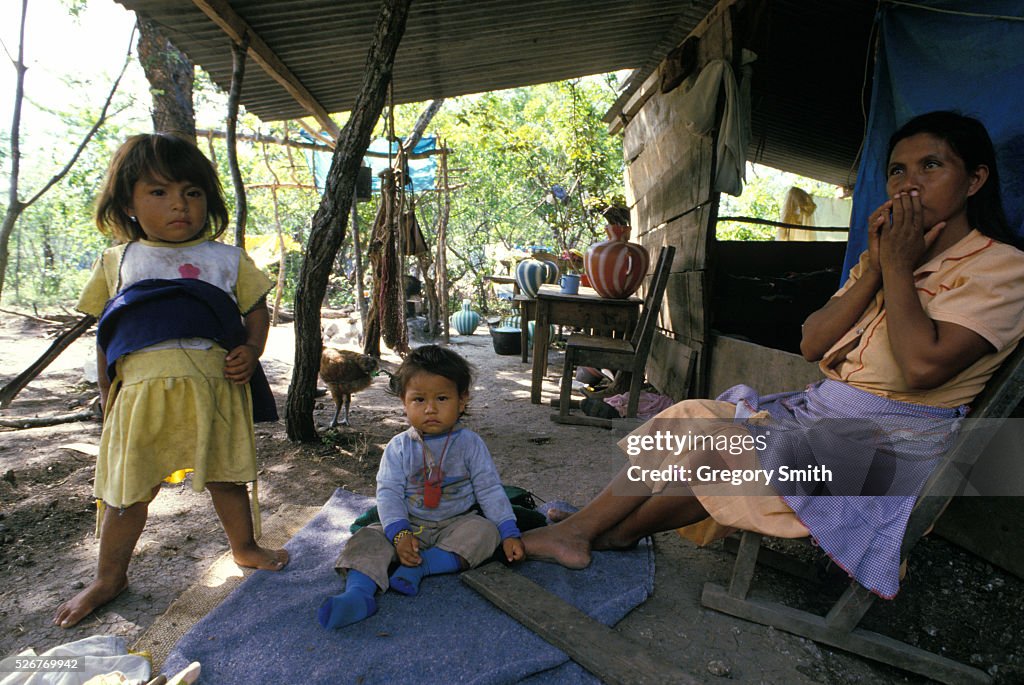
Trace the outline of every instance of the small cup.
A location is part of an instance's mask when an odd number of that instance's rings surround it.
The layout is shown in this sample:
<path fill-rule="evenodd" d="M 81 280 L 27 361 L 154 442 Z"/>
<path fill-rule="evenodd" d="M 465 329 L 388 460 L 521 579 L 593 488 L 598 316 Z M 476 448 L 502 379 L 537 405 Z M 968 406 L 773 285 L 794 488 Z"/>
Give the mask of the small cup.
<path fill-rule="evenodd" d="M 560 281 L 561 285 L 561 292 L 564 294 L 578 294 L 580 283 L 580 276 L 576 274 L 566 274 L 562 276 Z"/>

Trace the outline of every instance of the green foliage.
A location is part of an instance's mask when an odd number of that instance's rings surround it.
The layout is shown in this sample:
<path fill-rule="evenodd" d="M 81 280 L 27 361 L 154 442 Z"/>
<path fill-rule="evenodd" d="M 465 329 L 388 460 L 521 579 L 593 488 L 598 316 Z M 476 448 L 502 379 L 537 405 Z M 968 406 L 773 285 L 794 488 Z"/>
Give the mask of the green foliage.
<path fill-rule="evenodd" d="M 601 118 L 616 96 L 609 76 L 589 78 L 447 100 L 428 129 L 451 149 L 449 184 L 459 187 L 450 194 L 448 276 L 452 306 L 456 308 L 463 297 L 472 296 L 482 311 L 487 311 L 485 275 L 496 271 L 485 255 L 484 245 L 499 244 L 508 247 L 542 245 L 557 253 L 573 248 L 581 249 L 603 236 L 600 209 L 609 203 L 623 200 L 621 139 L 609 135 Z M 115 117 L 104 126 L 65 179 L 25 212 L 13 232 L 5 300 L 16 305 L 74 303 L 98 255 L 110 242 L 93 226 L 93 204 L 112 154 L 125 138 L 144 129 L 147 122 L 122 123 Z M 320 203 L 303 151 L 239 140 L 238 150 L 242 176 L 247 188 L 249 246 L 276 241 L 278 225 L 286 238 L 284 305 L 292 302 L 312 218 Z M 78 134 L 94 121 L 95 113 L 69 104 L 66 111 L 49 113 L 62 121 L 68 135 L 40 148 L 48 153 L 24 158 L 21 188 L 34 191 L 69 158 Z M 355 304 L 355 268 L 351 221 L 328 288 L 326 304 L 337 308 Z M 199 128 L 223 129 L 224 95 L 200 72 L 195 85 L 194 97 Z M 199 146 L 216 165 L 225 190 L 232 224 L 223 240 L 233 242 L 235 204 L 224 139 L 199 139 Z M 416 213 L 428 245 L 435 249 L 442 194 L 434 192 L 416 196 Z M 242 111 L 238 132 L 297 139 L 298 126 L 284 122 L 264 123 Z M 380 197 L 357 205 L 364 266 L 368 272 L 366 252 Z M 409 133 L 424 104 L 396 107 L 394 128 L 401 136 Z M 280 265 L 270 258 L 265 269 L 275 277 Z M 385 134 L 386 115 L 378 124 L 378 134 Z"/>
<path fill-rule="evenodd" d="M 777 221 L 781 220 L 783 202 L 790 187 L 798 187 L 813 195 L 833 197 L 837 188 L 831 185 L 765 166 L 747 163 L 747 182 L 740 197 L 722 194 L 719 210 L 719 217 L 734 216 L 750 217 Z M 717 240 L 774 241 L 778 228 L 770 226 L 730 221 L 719 221 L 716 233 Z"/>

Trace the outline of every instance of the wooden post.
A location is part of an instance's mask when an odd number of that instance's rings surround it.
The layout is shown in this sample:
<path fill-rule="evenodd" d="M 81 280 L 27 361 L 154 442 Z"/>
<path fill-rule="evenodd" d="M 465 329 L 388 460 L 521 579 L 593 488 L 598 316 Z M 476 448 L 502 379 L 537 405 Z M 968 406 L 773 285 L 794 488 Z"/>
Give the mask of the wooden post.
<path fill-rule="evenodd" d="M 230 172 L 236 200 L 235 223 L 235 246 L 245 248 L 245 231 L 247 219 L 247 209 L 246 194 L 237 157 L 236 133 L 239 102 L 245 70 L 245 64 L 249 41 L 249 37 L 246 32 L 241 39 L 241 43 L 232 43 L 232 56 L 233 60 L 232 75 L 228 104 L 227 127 L 227 153 Z"/>
<path fill-rule="evenodd" d="M 442 210 L 439 218 L 437 236 L 437 281 L 439 285 L 440 314 L 442 335 L 443 339 L 446 344 L 450 342 L 449 314 L 449 300 L 446 258 L 446 230 L 450 212 L 450 203 L 447 159 L 448 151 L 445 141 L 441 141 L 441 186 Z"/>
<path fill-rule="evenodd" d="M 354 196 L 351 211 L 352 232 L 356 272 L 356 296 L 358 309 L 360 316 L 362 334 L 365 340 L 367 321 L 367 308 L 364 296 L 364 270 L 362 258 L 360 230 L 359 227 L 358 202 Z"/>

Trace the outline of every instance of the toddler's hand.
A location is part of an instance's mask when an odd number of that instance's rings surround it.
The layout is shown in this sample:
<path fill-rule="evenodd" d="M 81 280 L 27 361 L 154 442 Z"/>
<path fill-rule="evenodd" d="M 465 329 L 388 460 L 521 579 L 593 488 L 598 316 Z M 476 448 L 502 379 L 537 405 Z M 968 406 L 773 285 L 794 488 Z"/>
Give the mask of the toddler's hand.
<path fill-rule="evenodd" d="M 225 378 L 236 384 L 243 384 L 249 381 L 258 363 L 258 354 L 256 349 L 253 345 L 243 344 L 230 351 L 226 357 L 224 373 Z"/>
<path fill-rule="evenodd" d="M 502 541 L 502 548 L 507 560 L 511 563 L 524 559 L 526 555 L 524 546 L 520 538 L 510 537 Z"/>
<path fill-rule="evenodd" d="M 423 562 L 418 552 L 418 539 L 411 535 L 406 535 L 401 538 L 396 546 L 396 552 L 402 565 L 413 567 L 418 566 Z"/>

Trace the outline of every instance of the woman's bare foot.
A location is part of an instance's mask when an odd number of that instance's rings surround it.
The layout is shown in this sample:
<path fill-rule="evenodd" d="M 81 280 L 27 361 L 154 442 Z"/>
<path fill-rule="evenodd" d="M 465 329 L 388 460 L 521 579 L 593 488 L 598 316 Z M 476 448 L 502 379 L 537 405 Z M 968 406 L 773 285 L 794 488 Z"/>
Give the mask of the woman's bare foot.
<path fill-rule="evenodd" d="M 570 517 L 575 512 L 562 510 L 557 508 L 552 508 L 547 511 L 547 517 L 551 522 L 556 523 L 563 521 Z"/>
<path fill-rule="evenodd" d="M 528 558 L 554 562 L 571 569 L 582 569 L 587 567 L 591 560 L 591 548 L 589 540 L 574 530 L 568 521 L 554 525 L 530 530 L 523 534 L 523 541 Z"/>
<path fill-rule="evenodd" d="M 593 542 L 592 550 L 609 551 L 625 551 L 634 549 L 639 545 L 639 540 L 625 540 L 617 538 L 614 536 L 607 533 L 598 536 Z"/>
<path fill-rule="evenodd" d="M 60 605 L 53 618 L 53 624 L 65 628 L 69 628 L 75 625 L 95 610 L 110 602 L 124 591 L 128 585 L 127 577 L 123 577 L 115 581 L 106 581 L 98 578 L 70 600 Z"/>
<path fill-rule="evenodd" d="M 273 571 L 279 571 L 286 567 L 290 558 L 287 551 L 283 549 L 269 549 L 258 546 L 252 548 L 233 553 L 233 558 L 236 564 L 242 567 Z"/>

